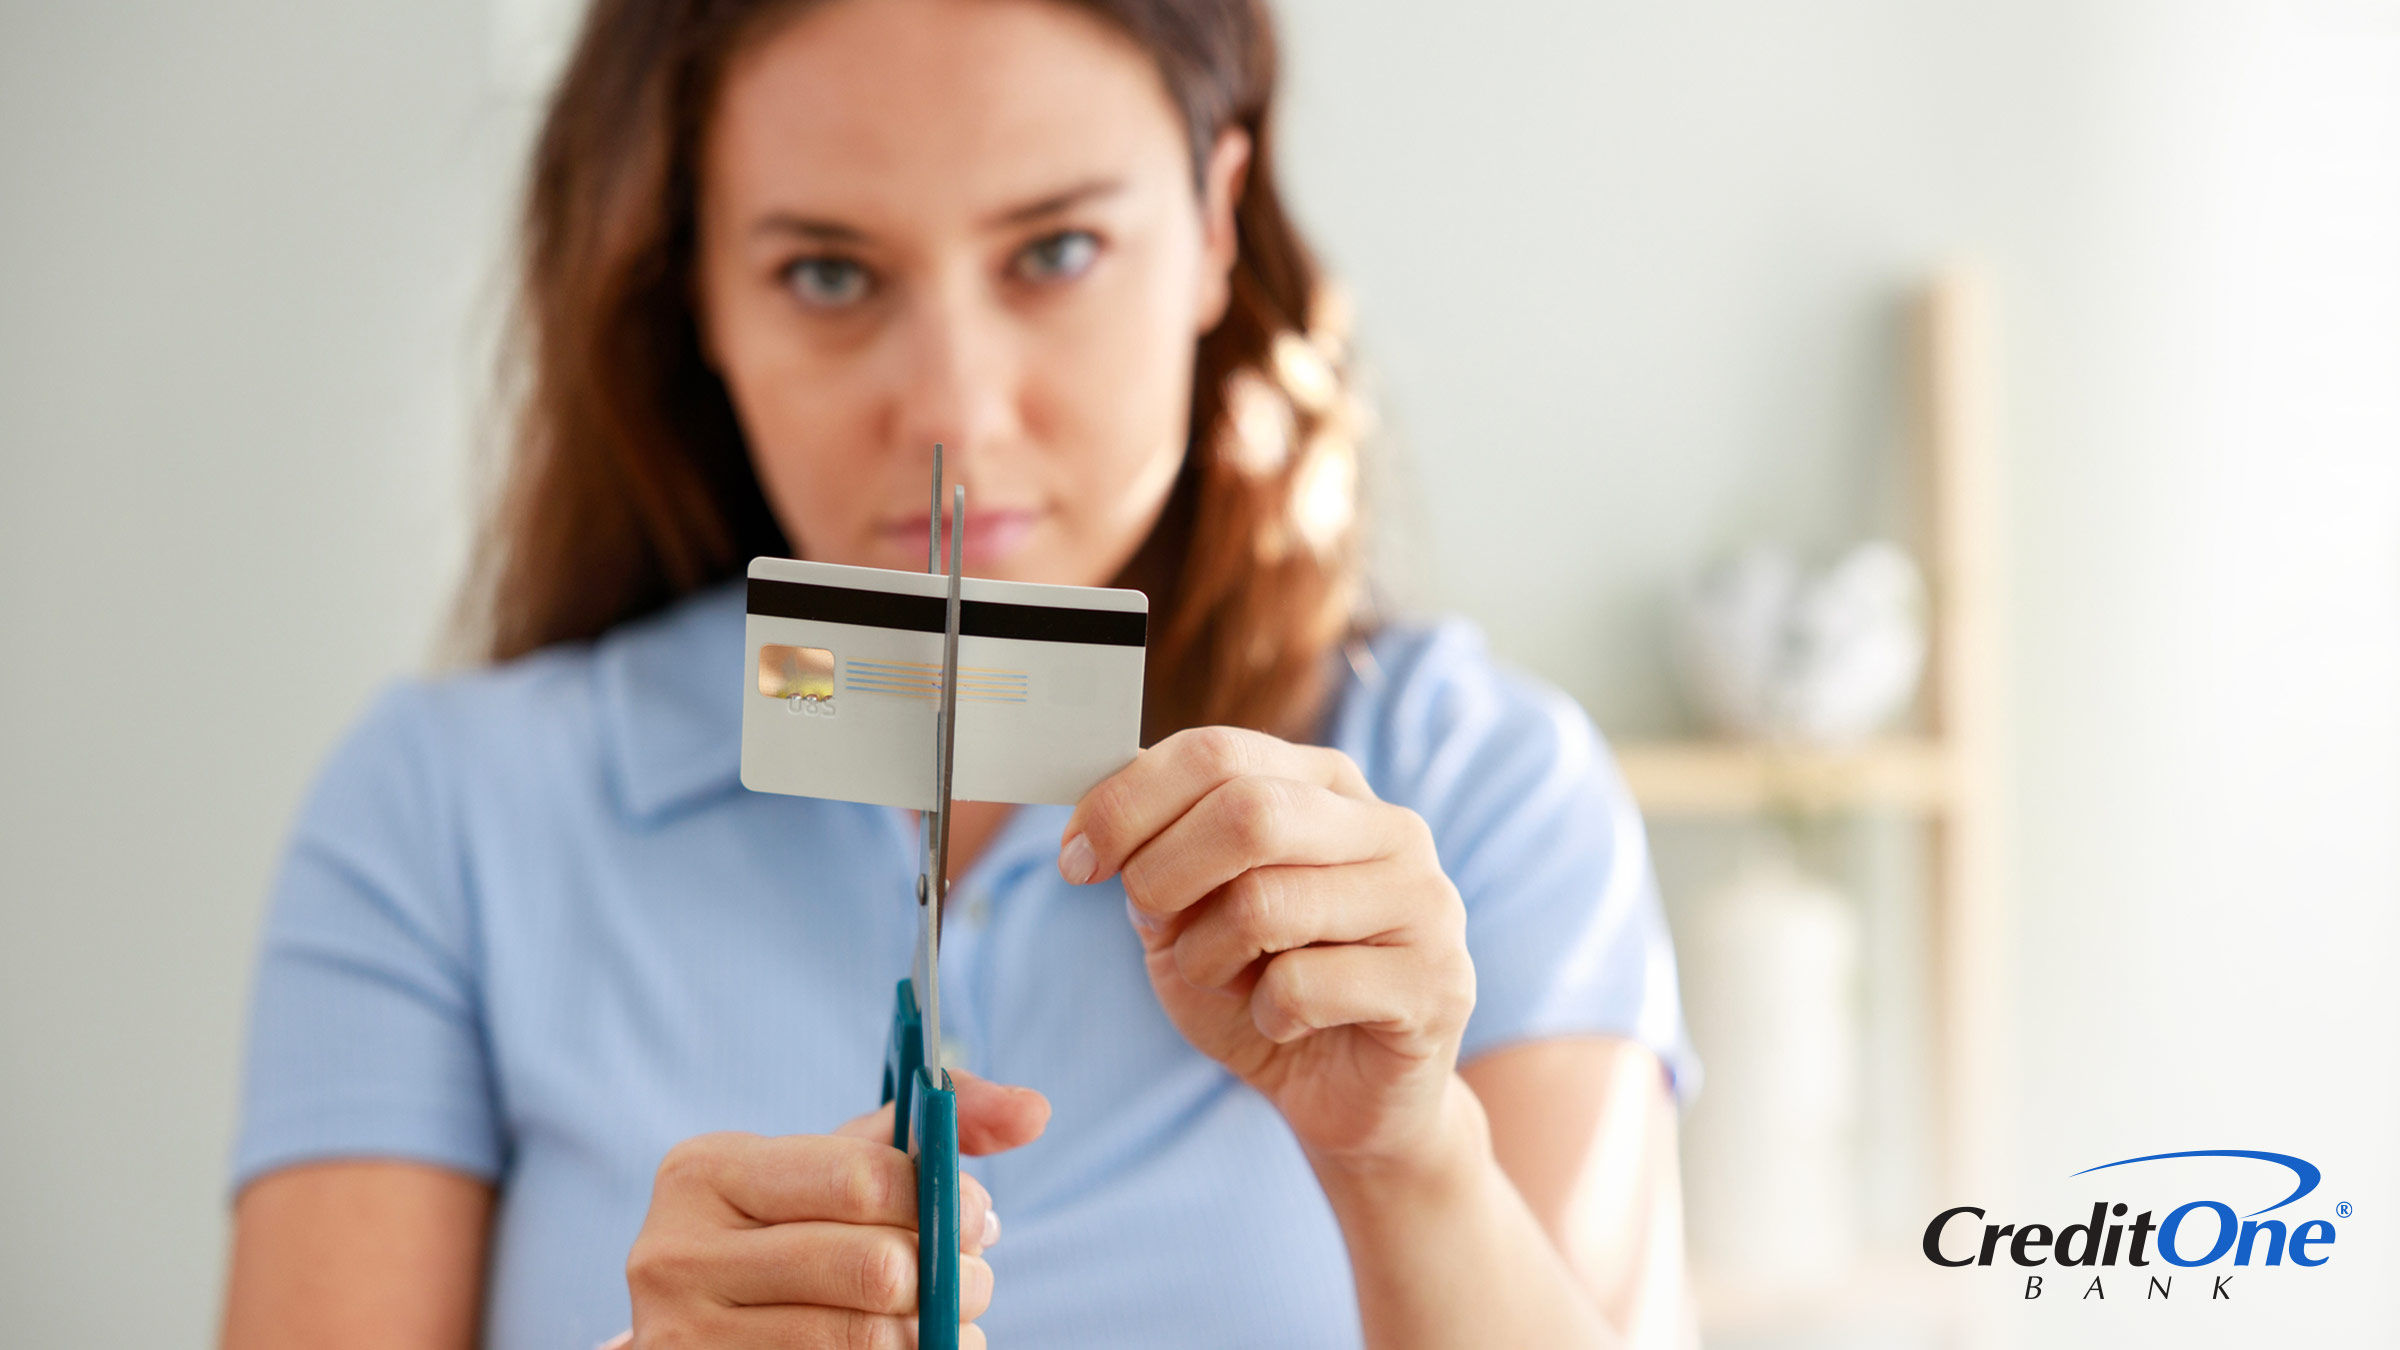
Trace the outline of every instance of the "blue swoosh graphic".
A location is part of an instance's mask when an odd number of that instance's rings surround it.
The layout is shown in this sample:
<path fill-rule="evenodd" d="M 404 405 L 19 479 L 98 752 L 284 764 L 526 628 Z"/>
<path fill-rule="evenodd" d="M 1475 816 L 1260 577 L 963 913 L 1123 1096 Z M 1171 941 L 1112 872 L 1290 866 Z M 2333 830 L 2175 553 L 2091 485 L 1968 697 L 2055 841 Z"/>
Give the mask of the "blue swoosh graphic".
<path fill-rule="evenodd" d="M 2244 1158 L 2275 1163 L 2291 1169 L 2300 1180 L 2297 1189 L 2283 1200 L 2244 1217 L 2254 1217 L 2288 1205 L 2304 1197 L 2316 1188 L 2321 1180 L 2321 1172 L 2315 1165 L 2297 1157 L 2269 1152 L 2242 1150 L 2199 1150 L 2143 1156 L 2100 1165 L 2071 1175 L 2080 1176 L 2092 1172 L 2135 1163 L 2179 1158 L 2218 1157 Z"/>

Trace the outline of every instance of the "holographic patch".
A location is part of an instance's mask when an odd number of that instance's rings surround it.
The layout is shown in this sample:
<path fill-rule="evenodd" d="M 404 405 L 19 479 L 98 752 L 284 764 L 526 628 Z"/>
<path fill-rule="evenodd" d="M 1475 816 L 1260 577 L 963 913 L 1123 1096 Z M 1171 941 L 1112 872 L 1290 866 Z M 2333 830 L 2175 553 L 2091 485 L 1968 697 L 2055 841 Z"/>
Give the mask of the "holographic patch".
<path fill-rule="evenodd" d="M 817 700 L 831 699 L 835 692 L 835 657 L 824 648 L 766 644 L 759 648 L 758 688 L 761 695 L 775 699 L 799 698 Z"/>

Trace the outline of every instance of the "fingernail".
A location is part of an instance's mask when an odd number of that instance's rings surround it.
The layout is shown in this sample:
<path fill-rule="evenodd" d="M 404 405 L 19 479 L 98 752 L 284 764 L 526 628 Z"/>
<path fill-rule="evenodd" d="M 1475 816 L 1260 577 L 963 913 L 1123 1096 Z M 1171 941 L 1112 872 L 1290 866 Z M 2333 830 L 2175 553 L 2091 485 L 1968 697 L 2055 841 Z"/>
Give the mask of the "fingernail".
<path fill-rule="evenodd" d="M 1096 868 L 1095 856 L 1085 834 L 1078 832 L 1067 841 L 1060 856 L 1060 869 L 1066 879 L 1075 884 L 1084 884 L 1090 880 Z"/>
<path fill-rule="evenodd" d="M 1155 934 L 1160 930 L 1161 921 L 1135 906 L 1128 896 L 1126 903 L 1126 911 L 1132 923 L 1145 934 Z"/>
<path fill-rule="evenodd" d="M 1001 1222 L 995 1210 L 987 1210 L 983 1226 L 981 1246 L 987 1249 L 999 1241 L 1001 1234 Z"/>

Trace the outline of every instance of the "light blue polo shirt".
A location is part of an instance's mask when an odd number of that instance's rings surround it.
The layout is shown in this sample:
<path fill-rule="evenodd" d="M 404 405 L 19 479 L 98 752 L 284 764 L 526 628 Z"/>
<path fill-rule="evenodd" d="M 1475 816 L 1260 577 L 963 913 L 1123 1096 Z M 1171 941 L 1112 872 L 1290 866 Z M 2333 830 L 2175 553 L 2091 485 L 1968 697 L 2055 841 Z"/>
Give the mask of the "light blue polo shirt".
<path fill-rule="evenodd" d="M 301 815 L 274 891 L 256 984 L 235 1182 L 309 1159 L 392 1156 L 453 1167 L 499 1186 L 485 1325 L 493 1350 L 585 1350 L 629 1324 L 623 1268 L 665 1150 L 703 1131 L 822 1132 L 876 1105 L 891 994 L 913 946 L 915 833 L 899 809 L 750 793 L 738 783 L 744 604 L 738 581 L 606 634 L 491 669 L 389 689 L 329 761 Z M 1270 1104 L 1183 1042 L 1154 1000 L 1118 882 L 1071 887 L 1054 862 L 1067 806 L 1020 807 L 954 886 L 940 1002 L 958 1061 L 988 1078 L 1040 1088 L 1056 1108 L 1044 1138 L 1009 1154 L 969 1162 L 1006 1222 L 985 1329 L 995 1346 L 1356 1346 L 1361 1335 L 1343 1242 L 1303 1156 Z M 1462 1057 L 1546 1035 L 1613 1032 L 1654 1048 L 1687 1098 L 1697 1081 L 1639 817 L 1586 715 L 1561 693 L 1494 663 L 1471 625 L 1389 626 L 1344 673 L 1325 739 L 1358 762 L 1377 795 L 1420 812 L 1465 903 L 1479 990 Z"/>

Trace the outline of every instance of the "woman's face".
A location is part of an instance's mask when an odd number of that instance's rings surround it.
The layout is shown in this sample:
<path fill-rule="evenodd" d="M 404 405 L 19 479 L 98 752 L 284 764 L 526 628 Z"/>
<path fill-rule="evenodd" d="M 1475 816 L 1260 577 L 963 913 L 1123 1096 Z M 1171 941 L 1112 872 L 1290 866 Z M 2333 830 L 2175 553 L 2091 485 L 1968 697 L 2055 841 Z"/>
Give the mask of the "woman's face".
<path fill-rule="evenodd" d="M 978 576 L 1072 584 L 1106 584 L 1133 555 L 1158 517 L 1184 456 L 1195 342 L 1223 313 L 1235 239 L 1231 213 L 1249 146 L 1237 131 L 1220 140 L 1197 190 L 1183 125 L 1148 54 L 1102 21 L 1052 0 L 831 0 L 751 42 L 729 63 L 702 143 L 694 288 L 704 347 L 729 390 L 768 500 L 800 557 L 905 570 L 925 568 L 931 447 L 943 444 L 946 481 L 968 488 L 965 570 Z"/>

